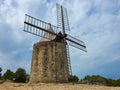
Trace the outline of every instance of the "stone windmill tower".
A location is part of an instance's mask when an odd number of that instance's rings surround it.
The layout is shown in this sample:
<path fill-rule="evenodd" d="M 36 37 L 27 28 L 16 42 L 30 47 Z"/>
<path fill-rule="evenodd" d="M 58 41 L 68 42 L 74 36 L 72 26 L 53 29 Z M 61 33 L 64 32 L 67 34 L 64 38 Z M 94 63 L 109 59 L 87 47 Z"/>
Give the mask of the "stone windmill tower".
<path fill-rule="evenodd" d="M 68 82 L 68 79 L 69 77 L 72 73 L 70 60 L 69 51 L 68 45 L 75 47 L 84 51 L 86 51 L 86 47 L 83 41 L 81 41 L 65 33 L 66 30 L 70 30 L 69 25 L 68 19 L 67 12 L 66 8 L 62 7 L 61 5 L 57 4 L 57 26 L 51 25 L 51 24 L 40 20 L 31 16 L 26 14 L 25 18 L 24 27 L 24 31 L 41 37 L 41 40 L 37 43 L 34 44 L 33 51 L 32 61 L 31 68 L 30 80 L 29 83 L 37 83 L 42 82 L 46 83 L 63 82 Z"/>

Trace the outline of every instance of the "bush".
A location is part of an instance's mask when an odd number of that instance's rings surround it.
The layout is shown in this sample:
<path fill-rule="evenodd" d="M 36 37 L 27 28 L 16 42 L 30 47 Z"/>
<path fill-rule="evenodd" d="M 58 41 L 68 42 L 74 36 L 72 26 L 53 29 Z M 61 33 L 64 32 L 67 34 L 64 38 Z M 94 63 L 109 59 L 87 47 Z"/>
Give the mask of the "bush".
<path fill-rule="evenodd" d="M 2 68 L 0 66 L 0 80 L 1 78 L 1 74 L 2 76 L 1 71 L 2 73 Z"/>
<path fill-rule="evenodd" d="M 75 75 L 71 76 L 73 75 L 71 75 L 68 80 L 70 82 L 78 82 L 79 80 L 79 78 Z"/>
<path fill-rule="evenodd" d="M 117 80 L 107 79 L 106 78 L 107 86 L 120 86 L 120 79 Z"/>
<path fill-rule="evenodd" d="M 95 75 L 91 76 L 86 76 L 82 81 L 81 79 L 81 83 L 88 84 L 95 84 L 102 85 L 106 85 L 106 81 L 104 77 L 98 75 Z"/>
<path fill-rule="evenodd" d="M 18 68 L 17 71 L 16 70 L 14 77 L 15 75 L 15 80 L 13 81 L 17 82 L 21 82 L 25 83 L 26 81 L 26 71 L 24 69 L 20 68 Z"/>
<path fill-rule="evenodd" d="M 14 76 L 14 72 L 13 72 L 9 69 L 4 73 L 3 78 L 5 80 L 13 80 Z"/>
<path fill-rule="evenodd" d="M 81 81 L 80 83 L 87 84 L 97 84 L 111 86 L 120 86 L 120 79 L 116 80 L 105 78 L 101 76 L 97 75 L 92 75 L 94 76 L 84 76 L 86 77 L 82 80 Z"/>

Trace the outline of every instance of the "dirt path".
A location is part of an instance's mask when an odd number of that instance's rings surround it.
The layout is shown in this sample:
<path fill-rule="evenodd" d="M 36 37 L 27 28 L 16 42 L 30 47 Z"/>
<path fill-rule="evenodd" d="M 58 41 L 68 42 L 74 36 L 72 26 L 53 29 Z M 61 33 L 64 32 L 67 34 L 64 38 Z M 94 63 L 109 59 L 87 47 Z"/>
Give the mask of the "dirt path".
<path fill-rule="evenodd" d="M 94 85 L 90 85 L 76 84 L 40 84 L 32 85 L 20 83 L 15 83 L 5 82 L 7 83 L 0 84 L 0 90 L 120 90 L 120 87 L 110 87 L 104 86 Z"/>

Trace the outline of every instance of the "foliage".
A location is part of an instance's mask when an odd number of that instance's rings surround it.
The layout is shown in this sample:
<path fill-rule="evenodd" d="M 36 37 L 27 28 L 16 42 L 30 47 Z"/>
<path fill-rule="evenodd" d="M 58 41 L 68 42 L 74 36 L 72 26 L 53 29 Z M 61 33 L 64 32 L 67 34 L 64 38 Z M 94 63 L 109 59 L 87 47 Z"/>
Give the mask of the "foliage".
<path fill-rule="evenodd" d="M 82 80 L 86 80 L 97 81 L 105 81 L 105 78 L 101 76 L 97 75 L 92 75 L 94 76 L 87 76 Z"/>
<path fill-rule="evenodd" d="M 80 83 L 91 84 L 100 84 L 110 86 L 120 86 L 120 79 L 116 80 L 104 78 L 104 77 L 97 75 L 94 75 L 90 76 L 85 76 L 85 78 L 80 81 Z"/>
<path fill-rule="evenodd" d="M 0 66 L 0 71 L 1 73 L 2 69 Z"/>
<path fill-rule="evenodd" d="M 71 75 L 68 80 L 70 82 L 78 82 L 79 80 L 79 78 L 75 75 Z"/>
<path fill-rule="evenodd" d="M 27 77 L 29 77 L 27 73 L 26 75 L 26 71 L 24 69 L 20 68 L 18 68 L 15 73 L 13 72 L 9 69 L 6 71 L 2 77 L 3 80 L 12 80 L 16 82 L 24 82 L 22 83 L 26 82 L 26 78 L 30 79 Z M 28 80 L 27 79 L 27 81 L 28 81 Z"/>
<path fill-rule="evenodd" d="M 14 72 L 13 72 L 9 69 L 4 73 L 3 78 L 5 80 L 9 79 L 7 80 L 13 80 L 14 76 Z"/>
<path fill-rule="evenodd" d="M 80 83 L 87 84 L 95 84 L 102 85 L 106 85 L 106 83 L 105 78 L 98 75 L 94 75 L 92 76 L 85 76 L 85 78 L 84 79 L 80 81 Z"/>
<path fill-rule="evenodd" d="M 2 73 L 2 68 L 0 66 L 0 80 L 1 78 L 1 74 L 2 76 L 1 71 Z"/>
<path fill-rule="evenodd" d="M 15 80 L 13 81 L 17 82 L 21 82 L 25 83 L 26 81 L 26 71 L 24 69 L 20 68 L 19 67 L 15 73 L 14 78 L 15 76 Z"/>
<path fill-rule="evenodd" d="M 120 79 L 114 80 L 110 79 L 106 79 L 107 85 L 108 86 L 120 86 Z"/>

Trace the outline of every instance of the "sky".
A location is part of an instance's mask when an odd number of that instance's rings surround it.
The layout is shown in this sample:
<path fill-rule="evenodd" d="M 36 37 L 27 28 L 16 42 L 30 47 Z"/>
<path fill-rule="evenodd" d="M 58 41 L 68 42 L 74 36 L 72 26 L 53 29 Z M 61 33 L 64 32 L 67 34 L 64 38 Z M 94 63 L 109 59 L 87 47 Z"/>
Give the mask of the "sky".
<path fill-rule="evenodd" d="M 56 8 L 56 3 L 58 3 L 67 8 L 70 26 L 70 32 L 67 32 L 72 36 L 85 42 L 87 49 L 87 53 L 75 48 L 70 46 L 70 56 L 72 69 L 72 73 L 73 75 L 77 75 L 80 79 L 84 78 L 87 75 L 99 75 L 103 76 L 107 78 L 117 79 L 120 78 L 120 0 L 0 0 L 0 66 L 3 70 L 2 73 L 4 73 L 7 69 L 11 69 L 12 71 L 16 71 L 16 69 L 20 67 L 25 69 L 28 73 L 30 73 L 32 54 L 33 45 L 40 40 L 40 37 L 35 36 L 31 34 L 27 33 L 23 31 L 24 25 L 25 14 L 28 14 L 34 17 L 38 18 L 42 20 L 50 23 L 54 25 L 57 25 Z"/>

